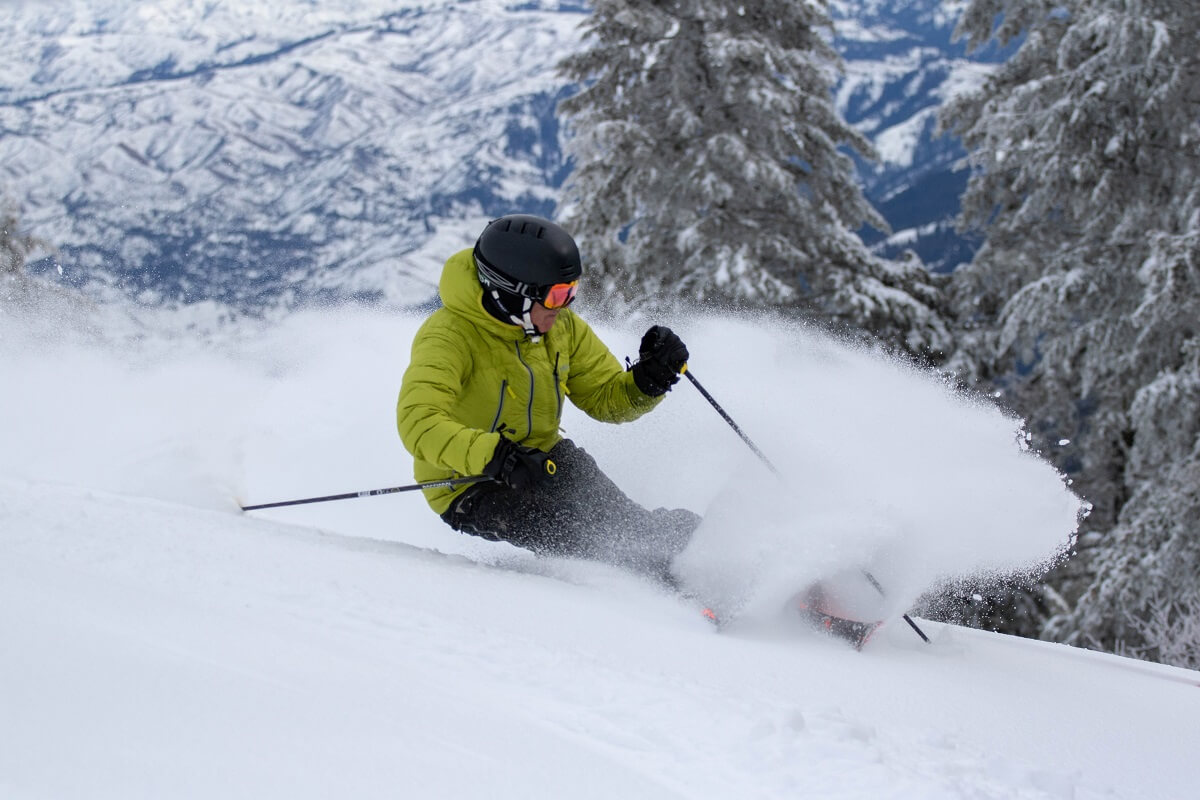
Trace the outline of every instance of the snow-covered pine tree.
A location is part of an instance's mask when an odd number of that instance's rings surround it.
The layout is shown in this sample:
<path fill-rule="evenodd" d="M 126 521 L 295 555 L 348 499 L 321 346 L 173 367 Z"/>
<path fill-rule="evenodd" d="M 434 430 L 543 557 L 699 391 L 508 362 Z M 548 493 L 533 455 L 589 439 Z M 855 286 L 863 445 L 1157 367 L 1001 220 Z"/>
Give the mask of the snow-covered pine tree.
<path fill-rule="evenodd" d="M 1010 404 L 1027 418 L 1038 449 L 1052 456 L 1093 506 L 1079 557 L 1051 579 L 1072 606 L 1046 623 L 1042 635 L 1163 656 L 1150 620 L 1185 617 L 1200 607 L 1200 195 L 1200 5 L 1169 0 L 972 0 L 958 26 L 973 45 L 1025 35 L 1021 48 L 980 88 L 943 108 L 942 123 L 963 137 L 974 172 L 963 201 L 964 220 L 984 228 L 988 238 L 971 265 L 955 275 L 954 294 L 968 324 L 954 366 L 1004 390 Z"/>
<path fill-rule="evenodd" d="M 869 155 L 871 144 L 840 117 L 830 95 L 841 62 L 829 43 L 831 22 L 824 2 L 784 0 L 597 0 L 585 24 L 588 46 L 563 60 L 560 73 L 579 86 L 579 92 L 560 103 L 573 168 L 563 188 L 559 219 L 580 238 L 602 296 L 617 304 L 689 302 L 786 307 L 838 328 L 865 330 L 906 351 L 931 357 L 949 346 L 947 328 L 938 309 L 942 290 L 915 257 L 892 263 L 872 256 L 854 231 L 865 223 L 884 230 L 887 224 L 864 198 L 843 145 Z"/>

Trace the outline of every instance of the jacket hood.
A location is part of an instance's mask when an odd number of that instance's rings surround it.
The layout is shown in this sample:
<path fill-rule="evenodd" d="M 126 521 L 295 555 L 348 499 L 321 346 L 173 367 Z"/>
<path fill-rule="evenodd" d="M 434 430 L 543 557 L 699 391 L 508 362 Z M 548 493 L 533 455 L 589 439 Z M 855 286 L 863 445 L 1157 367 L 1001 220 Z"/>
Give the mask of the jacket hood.
<path fill-rule="evenodd" d="M 465 249 L 451 256 L 445 264 L 439 283 L 439 295 L 444 306 L 450 311 L 467 319 L 495 336 L 512 341 L 521 341 L 527 338 L 523 329 L 517 326 L 504 323 L 489 313 L 483 306 L 483 288 L 478 279 L 471 249 Z"/>

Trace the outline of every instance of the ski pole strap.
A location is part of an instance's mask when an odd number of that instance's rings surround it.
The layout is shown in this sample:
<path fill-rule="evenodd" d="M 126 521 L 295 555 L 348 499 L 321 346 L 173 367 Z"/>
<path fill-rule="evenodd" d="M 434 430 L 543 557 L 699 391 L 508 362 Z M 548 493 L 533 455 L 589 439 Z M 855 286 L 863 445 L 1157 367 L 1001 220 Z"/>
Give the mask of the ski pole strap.
<path fill-rule="evenodd" d="M 331 495 L 245 506 L 241 506 L 241 511 L 247 511 L 341 500 L 376 496 L 432 488 L 455 487 L 490 480 L 488 476 L 481 475 L 432 481 L 403 486 Z"/>

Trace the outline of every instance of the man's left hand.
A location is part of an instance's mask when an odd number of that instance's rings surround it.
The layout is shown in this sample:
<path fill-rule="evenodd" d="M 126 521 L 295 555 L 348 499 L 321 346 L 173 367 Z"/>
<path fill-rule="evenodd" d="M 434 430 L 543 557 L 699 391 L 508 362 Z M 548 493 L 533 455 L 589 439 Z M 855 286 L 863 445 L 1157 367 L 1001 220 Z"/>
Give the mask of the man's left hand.
<path fill-rule="evenodd" d="M 642 338 L 639 350 L 639 361 L 631 367 L 635 383 L 642 392 L 651 397 L 656 397 L 666 393 L 678 382 L 680 373 L 689 358 L 688 349 L 679 337 L 668 327 L 656 325 L 650 328 Z"/>

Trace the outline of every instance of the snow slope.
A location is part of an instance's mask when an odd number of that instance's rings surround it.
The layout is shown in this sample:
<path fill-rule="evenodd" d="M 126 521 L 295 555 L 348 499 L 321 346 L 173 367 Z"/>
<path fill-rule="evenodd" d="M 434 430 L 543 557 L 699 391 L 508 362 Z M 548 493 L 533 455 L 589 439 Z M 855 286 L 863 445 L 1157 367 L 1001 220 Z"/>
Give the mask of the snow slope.
<path fill-rule="evenodd" d="M 902 623 L 886 626 L 862 654 L 803 631 L 778 613 L 777 593 L 806 575 L 867 559 L 901 606 L 940 577 L 978 570 L 1027 571 L 1067 547 L 1079 503 L 1051 470 L 1017 446 L 1016 423 L 954 396 L 930 378 L 798 330 L 740 318 L 673 319 L 692 347 L 694 373 L 782 469 L 782 490 L 691 387 L 680 386 L 653 416 L 625 426 L 600 426 L 572 413 L 564 424 L 639 501 L 703 510 L 707 520 L 679 567 L 692 586 L 727 605 L 735 622 L 719 634 L 688 603 L 610 567 L 534 556 L 452 533 L 412 494 L 240 514 L 234 505 L 408 483 L 410 462 L 392 432 L 392 405 L 417 318 L 344 310 L 297 315 L 271 327 L 138 324 L 121 329 L 103 315 L 86 336 L 62 333 L 61 320 L 0 316 L 0 379 L 6 387 L 0 443 L 0 798 L 453 797 L 1191 798 L 1200 778 L 1194 758 L 1200 674 L 923 621 L 935 644 L 924 646 Z M 634 351 L 641 325 L 598 324 L 615 353 Z"/>

